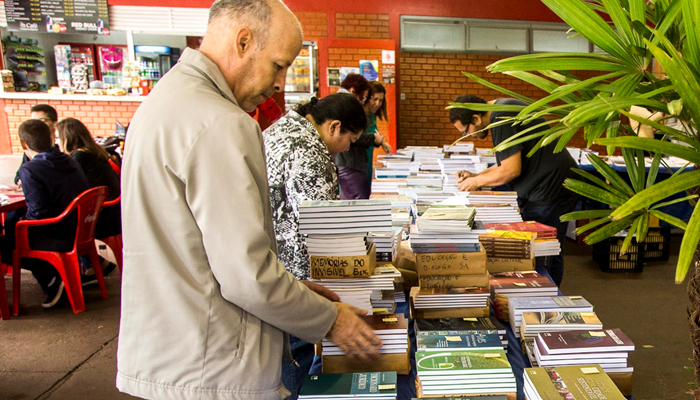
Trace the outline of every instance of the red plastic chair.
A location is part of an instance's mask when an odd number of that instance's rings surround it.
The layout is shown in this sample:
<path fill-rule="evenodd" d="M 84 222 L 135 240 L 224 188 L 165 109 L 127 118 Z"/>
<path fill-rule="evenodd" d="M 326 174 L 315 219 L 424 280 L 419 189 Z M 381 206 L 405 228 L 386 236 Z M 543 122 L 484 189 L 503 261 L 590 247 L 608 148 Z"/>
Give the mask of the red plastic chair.
<path fill-rule="evenodd" d="M 9 319 L 10 317 L 9 307 L 7 293 L 5 286 L 5 280 L 4 276 L 5 276 L 3 265 L 0 265 L 0 276 L 3 280 L 0 284 L 0 319 Z"/>
<path fill-rule="evenodd" d="M 86 190 L 73 200 L 62 214 L 54 218 L 38 220 L 29 220 L 19 221 L 16 226 L 16 246 L 13 261 L 13 292 L 13 300 L 12 315 L 17 316 L 19 311 L 20 291 L 20 262 L 22 258 L 33 258 L 45 260 L 54 266 L 59 273 L 64 285 L 74 313 L 85 312 L 85 307 L 82 289 L 80 265 L 78 257 L 85 255 L 89 256 L 97 278 L 102 298 L 107 299 L 107 294 L 104 279 L 94 240 L 94 235 L 97 218 L 108 189 L 104 185 Z M 69 252 L 58 252 L 38 250 L 32 250 L 29 245 L 28 231 L 30 227 L 42 226 L 56 223 L 65 219 L 77 208 L 78 223 L 74 246 Z"/>
<path fill-rule="evenodd" d="M 120 274 L 122 273 L 123 247 L 122 234 L 120 234 L 100 239 L 102 241 L 111 249 L 115 257 L 116 263 L 119 268 Z M 105 201 L 102 206 L 103 208 L 113 206 L 120 207 L 120 196 L 110 201 Z"/>

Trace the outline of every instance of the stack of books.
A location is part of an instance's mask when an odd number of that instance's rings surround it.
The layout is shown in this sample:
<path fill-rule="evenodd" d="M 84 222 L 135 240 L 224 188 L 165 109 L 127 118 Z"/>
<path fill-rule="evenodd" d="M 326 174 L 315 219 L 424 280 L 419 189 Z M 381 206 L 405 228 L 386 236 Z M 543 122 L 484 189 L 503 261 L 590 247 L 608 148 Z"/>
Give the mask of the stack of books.
<path fill-rule="evenodd" d="M 634 343 L 619 329 L 572 331 L 540 333 L 534 343 L 534 350 L 538 365 L 544 367 L 595 364 L 599 364 L 606 373 L 628 373 L 633 372 L 633 368 L 629 364 L 628 360 L 630 352 L 634 351 L 635 347 Z"/>
<path fill-rule="evenodd" d="M 507 204 L 511 206 L 518 206 L 517 197 L 517 192 L 489 191 L 473 191 L 468 193 L 467 197 L 470 205 L 473 204 Z"/>
<path fill-rule="evenodd" d="M 514 332 L 519 335 L 523 312 L 593 312 L 593 306 L 581 296 L 545 296 L 543 297 L 516 297 L 509 299 L 508 303 L 510 324 Z"/>
<path fill-rule="evenodd" d="M 462 317 L 483 317 L 488 315 L 488 304 L 489 292 L 488 287 L 476 287 L 456 288 L 435 288 L 427 289 L 413 288 L 411 293 L 414 315 L 419 318 L 443 317 L 447 318 Z"/>
<path fill-rule="evenodd" d="M 470 232 L 421 232 L 411 226 L 409 241 L 412 251 L 417 254 L 427 253 L 466 252 L 478 252 L 482 250 L 479 244 L 479 234 L 487 231 L 479 221 L 475 221 Z"/>
<path fill-rule="evenodd" d="M 484 223 L 487 229 L 527 232 L 532 232 L 537 234 L 534 245 L 535 257 L 548 256 L 555 256 L 561 254 L 561 246 L 557 238 L 557 232 L 556 228 L 534 221 L 526 221 L 522 222 L 500 223 Z"/>
<path fill-rule="evenodd" d="M 524 259 L 530 259 L 534 258 L 534 242 L 536 235 L 535 233 L 527 232 L 510 231 L 502 230 L 491 230 L 484 234 L 479 235 L 481 245 L 485 250 L 489 258 Z"/>
<path fill-rule="evenodd" d="M 365 234 L 369 232 L 391 232 L 391 202 L 384 200 L 334 200 L 332 201 L 303 201 L 299 209 L 299 230 L 302 235 L 338 235 Z"/>
<path fill-rule="evenodd" d="M 506 394 L 514 396 L 516 389 L 515 378 L 510 364 L 503 350 L 471 350 L 467 351 L 416 352 L 417 382 L 417 396 L 421 398 L 427 396 L 432 397 L 436 396 L 490 394 Z"/>
<path fill-rule="evenodd" d="M 476 204 L 472 203 L 468 205 L 475 208 L 476 214 L 476 219 L 485 223 L 496 223 L 519 222 L 523 221 L 518 207 L 507 204 Z"/>
<path fill-rule="evenodd" d="M 391 263 L 395 261 L 397 254 L 403 235 L 403 227 L 396 227 L 390 232 L 372 232 L 367 235 L 366 239 L 368 243 L 373 243 L 376 247 L 376 257 L 377 263 Z"/>
<path fill-rule="evenodd" d="M 312 276 L 310 280 L 328 288 L 338 294 L 342 302 L 347 303 L 359 308 L 367 310 L 369 314 L 372 314 L 372 309 L 375 308 L 371 301 L 373 292 L 389 291 L 394 292 L 396 286 L 396 282 L 400 282 L 401 278 L 400 271 L 390 264 L 375 267 L 372 275 L 368 278 L 325 278 L 317 279 Z M 381 294 L 375 294 L 375 298 L 384 298 Z M 395 309 L 392 307 L 381 307 L 384 308 Z"/>
<path fill-rule="evenodd" d="M 332 399 L 343 400 L 357 398 L 361 398 L 365 400 L 395 400 L 397 397 L 397 374 L 393 371 L 387 372 L 370 372 L 338 374 L 307 375 L 299 394 L 298 398 L 301 400 L 311 400 Z"/>
<path fill-rule="evenodd" d="M 416 337 L 417 348 L 416 352 L 439 352 L 447 350 L 452 351 L 468 351 L 476 349 L 481 350 L 503 350 L 503 346 L 498 334 L 494 329 L 490 331 L 446 331 L 430 332 Z"/>
<path fill-rule="evenodd" d="M 451 155 L 449 156 L 454 156 L 455 154 L 459 154 L 470 155 L 474 154 L 475 149 L 474 148 L 474 143 L 472 142 L 460 141 L 462 142 L 457 143 L 453 145 L 443 145 L 443 153 Z"/>
<path fill-rule="evenodd" d="M 408 334 L 408 322 L 403 314 L 383 314 L 381 315 L 371 315 L 361 317 L 372 329 L 375 334 L 382 342 L 379 358 L 368 363 L 363 362 L 350 355 L 344 354 L 342 350 L 332 342 L 324 339 L 321 344 L 322 366 L 323 373 L 377 372 L 382 371 L 394 371 L 400 374 L 407 374 L 410 369 L 410 348 Z"/>
<path fill-rule="evenodd" d="M 444 185 L 458 185 L 456 174 L 461 171 L 466 171 L 475 174 L 482 172 L 487 168 L 487 164 L 483 163 L 478 155 L 466 155 L 464 156 L 453 156 L 448 159 L 443 159 L 439 160 L 440 170 L 442 174 Z"/>
<path fill-rule="evenodd" d="M 493 305 L 495 315 L 500 319 L 505 321 L 509 320 L 509 298 L 522 297 L 558 296 L 558 288 L 548 277 L 542 276 L 534 271 L 522 271 L 520 272 L 512 272 L 492 273 L 491 278 L 489 282 L 491 291 L 491 301 Z"/>
<path fill-rule="evenodd" d="M 414 321 L 416 338 L 422 335 L 428 335 L 434 332 L 455 332 L 459 333 L 463 332 L 478 331 L 496 332 L 504 349 L 507 349 L 508 343 L 506 336 L 506 330 L 500 322 L 494 316 L 485 317 L 453 318 L 431 319 L 417 319 Z"/>
<path fill-rule="evenodd" d="M 448 199 L 448 198 L 453 197 L 453 194 L 443 192 L 442 187 L 428 187 L 414 186 L 412 187 L 407 187 L 405 195 L 410 198 L 416 203 L 423 203 L 430 204 Z"/>
<path fill-rule="evenodd" d="M 522 341 L 533 340 L 541 333 L 577 330 L 584 330 L 588 331 L 602 329 L 603 325 L 594 312 L 524 312 L 522 315 L 522 322 L 520 328 L 520 336 Z"/>
<path fill-rule="evenodd" d="M 423 232 L 470 232 L 474 221 L 475 213 L 475 209 L 470 207 L 458 206 L 442 206 L 438 207 L 430 207 L 417 219 L 416 224 L 418 231 Z"/>
<path fill-rule="evenodd" d="M 524 392 L 527 400 L 572 399 L 593 399 L 622 400 L 626 399 L 607 374 L 598 365 L 593 365 L 540 368 L 526 368 L 524 372 Z"/>
<path fill-rule="evenodd" d="M 411 175 L 411 171 L 407 168 L 403 169 L 395 168 L 397 169 L 381 168 L 374 168 L 374 178 L 378 180 L 404 180 Z"/>
<path fill-rule="evenodd" d="M 405 193 L 406 187 L 406 183 L 405 179 L 373 179 L 371 187 L 371 199 L 376 194 L 394 194 L 398 195 L 402 192 Z"/>
<path fill-rule="evenodd" d="M 358 234 L 336 235 L 309 235 L 305 237 L 304 241 L 307 253 L 310 257 L 355 256 L 369 255 L 369 248 L 366 236 L 363 232 Z"/>
<path fill-rule="evenodd" d="M 422 174 L 412 175 L 407 177 L 406 180 L 407 190 L 414 187 L 442 189 L 442 175 L 438 174 L 424 173 L 420 173 Z"/>

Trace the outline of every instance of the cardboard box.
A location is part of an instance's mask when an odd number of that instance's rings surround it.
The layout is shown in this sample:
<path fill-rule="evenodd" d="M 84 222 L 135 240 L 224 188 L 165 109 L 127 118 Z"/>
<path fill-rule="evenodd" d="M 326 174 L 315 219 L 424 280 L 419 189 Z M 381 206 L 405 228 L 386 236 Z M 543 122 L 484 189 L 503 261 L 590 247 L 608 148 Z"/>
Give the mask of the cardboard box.
<path fill-rule="evenodd" d="M 465 396 L 463 395 L 453 395 L 455 394 L 447 395 L 424 395 L 422 391 L 421 383 L 420 382 L 420 378 L 417 377 L 415 382 L 416 388 L 416 397 L 421 399 L 426 398 L 440 398 L 453 397 L 451 398 L 460 397 L 470 398 L 478 399 L 479 396 L 488 396 L 486 395 L 480 395 L 478 394 Z M 506 396 L 507 400 L 517 400 L 517 393 L 495 393 L 493 394 L 487 394 L 491 396 L 499 395 Z"/>
<path fill-rule="evenodd" d="M 382 354 L 376 359 L 368 363 L 346 356 L 322 356 L 322 374 L 328 374 L 352 373 L 361 372 L 373 372 L 396 371 L 398 375 L 407 375 L 411 372 L 410 351 L 410 340 L 407 353 L 393 354 Z"/>
<path fill-rule="evenodd" d="M 629 372 L 621 373 L 608 373 L 608 375 L 618 388 L 623 395 L 628 397 L 632 395 L 633 377 L 633 373 Z"/>
<path fill-rule="evenodd" d="M 477 287 L 485 287 L 489 286 L 489 275 L 487 271 L 483 274 L 477 275 L 424 275 L 419 278 L 419 286 L 421 289 L 440 288 L 460 288 L 476 286 Z"/>
<path fill-rule="evenodd" d="M 490 257 L 486 259 L 486 267 L 489 273 L 517 271 L 530 271 L 535 269 L 535 258 L 533 252 L 533 257 L 529 259 L 496 258 Z"/>
<path fill-rule="evenodd" d="M 359 256 L 349 256 L 345 257 L 339 256 L 330 257 L 320 256 L 310 256 L 310 270 L 311 278 L 316 279 L 349 278 L 368 278 L 373 275 L 376 264 L 376 246 L 373 242 L 367 255 Z"/>
<path fill-rule="evenodd" d="M 479 252 L 455 253 L 428 253 L 416 254 L 416 267 L 418 276 L 431 275 L 480 275 L 486 273 L 486 254 L 483 249 Z"/>

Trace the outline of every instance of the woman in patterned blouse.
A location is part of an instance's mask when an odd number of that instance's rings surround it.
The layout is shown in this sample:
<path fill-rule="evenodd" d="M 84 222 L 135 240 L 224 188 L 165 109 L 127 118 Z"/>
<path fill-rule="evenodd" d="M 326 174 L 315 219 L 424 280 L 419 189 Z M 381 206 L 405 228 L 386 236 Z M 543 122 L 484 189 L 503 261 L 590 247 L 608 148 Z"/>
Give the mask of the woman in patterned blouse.
<path fill-rule="evenodd" d="M 278 248 L 278 258 L 298 280 L 308 280 L 310 273 L 309 260 L 299 233 L 299 205 L 306 200 L 335 200 L 339 198 L 338 176 L 331 155 L 347 150 L 366 128 L 365 112 L 362 106 L 352 95 L 339 93 L 318 100 L 314 98 L 291 111 L 263 132 L 264 137 L 270 198 L 273 214 L 274 226 Z M 287 399 L 295 399 L 313 360 L 313 345 L 291 336 L 291 347 L 296 364 L 283 365 L 282 381 L 293 394 Z"/>

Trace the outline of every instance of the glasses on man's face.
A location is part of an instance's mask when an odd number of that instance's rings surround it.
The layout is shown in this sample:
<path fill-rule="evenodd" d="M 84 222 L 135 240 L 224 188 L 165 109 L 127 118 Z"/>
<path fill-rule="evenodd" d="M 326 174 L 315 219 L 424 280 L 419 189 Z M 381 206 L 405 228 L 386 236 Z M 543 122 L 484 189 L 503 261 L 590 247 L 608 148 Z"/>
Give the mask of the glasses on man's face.
<path fill-rule="evenodd" d="M 39 120 L 45 123 L 52 121 L 48 118 L 36 118 Z"/>

